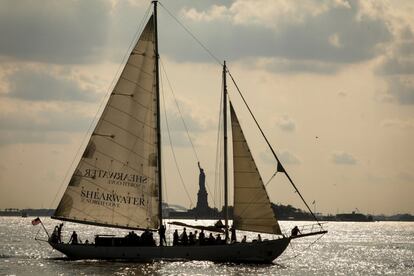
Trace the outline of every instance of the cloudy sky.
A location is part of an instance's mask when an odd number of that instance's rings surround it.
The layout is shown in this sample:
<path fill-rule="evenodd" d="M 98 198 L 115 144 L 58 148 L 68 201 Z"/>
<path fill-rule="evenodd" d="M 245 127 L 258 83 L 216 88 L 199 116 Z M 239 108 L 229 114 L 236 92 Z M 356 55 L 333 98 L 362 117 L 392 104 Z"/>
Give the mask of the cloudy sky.
<path fill-rule="evenodd" d="M 374 214 L 414 213 L 414 30 L 414 1 L 326 1 L 250 0 L 202 1 L 180 0 L 176 1 L 162 1 L 163 5 L 192 31 L 217 58 L 227 60 L 231 71 L 286 168 L 308 201 L 316 200 L 316 211 L 328 213 L 359 211 Z M 128 49 L 142 23 L 150 1 L 60 1 L 2 0 L 0 6 L 0 208 L 55 208 L 66 185 L 65 179 L 71 174 L 88 137 L 88 131 L 112 87 Z M 160 6 L 159 19 L 161 60 L 174 92 L 196 148 L 199 160 L 206 171 L 211 205 L 220 205 L 215 156 L 221 83 L 221 67 Z M 180 120 L 168 83 L 163 81 L 165 108 L 175 150 L 189 197 L 185 193 L 173 162 L 168 136 L 164 134 L 165 199 L 170 203 L 194 207 L 197 189 L 197 161 Z M 265 182 L 275 171 L 275 163 L 233 88 L 230 84 L 229 92 Z M 304 208 L 283 176 L 278 174 L 267 186 L 272 201 Z"/>

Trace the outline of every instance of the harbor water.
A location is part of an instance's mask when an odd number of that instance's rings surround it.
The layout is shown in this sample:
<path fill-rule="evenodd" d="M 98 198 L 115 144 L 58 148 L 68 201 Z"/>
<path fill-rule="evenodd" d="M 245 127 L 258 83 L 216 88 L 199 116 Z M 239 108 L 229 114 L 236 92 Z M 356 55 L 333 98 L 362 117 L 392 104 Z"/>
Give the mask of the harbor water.
<path fill-rule="evenodd" d="M 329 232 L 321 238 L 313 237 L 293 240 L 291 244 L 285 252 L 270 265 L 252 265 L 198 261 L 167 262 L 163 261 L 150 263 L 116 262 L 93 260 L 86 260 L 75 261 L 66 259 L 62 254 L 53 250 L 47 243 L 35 240 L 36 236 L 41 239 L 46 239 L 44 231 L 40 225 L 32 226 L 30 221 L 34 218 L 8 217 L 0 217 L 0 275 L 385 275 L 414 275 L 414 222 L 330 222 L 323 225 Z M 72 231 L 76 230 L 82 241 L 88 240 L 93 242 L 94 234 L 113 234 L 121 236 L 126 235 L 128 231 L 68 223 L 64 223 L 63 234 L 64 241 L 68 240 Z M 281 227 L 287 232 L 295 225 L 299 226 L 309 224 L 309 222 L 288 221 L 280 221 Z M 47 218 L 41 218 L 50 233 L 58 222 Z M 245 234 L 250 241 L 256 238 L 258 234 L 238 232 L 238 240 Z M 174 227 L 167 225 L 167 236 L 171 238 Z M 185 223 L 207 224 L 208 221 L 187 221 Z M 272 238 L 272 235 L 262 235 L 262 239 Z"/>

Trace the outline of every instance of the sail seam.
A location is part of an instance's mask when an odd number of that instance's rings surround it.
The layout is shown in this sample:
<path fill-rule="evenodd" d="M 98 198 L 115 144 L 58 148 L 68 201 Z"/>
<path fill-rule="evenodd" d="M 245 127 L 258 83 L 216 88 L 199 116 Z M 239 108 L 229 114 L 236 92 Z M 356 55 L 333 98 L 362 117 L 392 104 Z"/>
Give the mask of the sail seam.
<path fill-rule="evenodd" d="M 134 64 L 129 61 L 128 60 L 127 65 L 129 65 L 137 69 L 141 72 L 151 77 L 153 77 L 153 74 L 149 73 L 144 70 L 139 68 L 138 66 Z"/>
<path fill-rule="evenodd" d="M 85 224 L 105 225 L 110 226 L 121 228 L 125 228 L 121 226 L 117 226 L 116 224 L 108 224 L 102 221 L 101 223 L 96 222 L 97 221 L 95 218 L 95 222 L 89 221 L 83 220 L 79 220 L 74 217 L 73 219 L 61 216 L 54 216 L 57 218 L 67 218 L 67 220 L 70 220 Z M 130 219 L 130 221 L 134 222 L 138 224 L 138 221 L 131 220 L 129 216 L 124 215 L 121 213 L 119 213 L 110 208 L 106 206 L 101 206 L 104 208 L 109 209 L 118 215 L 119 215 L 128 219 Z M 90 217 L 91 217 L 89 214 L 78 208 L 74 207 L 72 208 L 78 211 L 78 212 Z M 127 227 L 126 229 L 128 229 Z M 138 227 L 137 229 L 139 229 Z"/>
<path fill-rule="evenodd" d="M 236 201 L 235 203 L 242 205 L 261 205 L 268 206 L 268 204 L 259 202 L 251 202 L 253 203 L 247 202 L 242 202 Z M 259 198 L 261 196 L 260 194 Z"/>
<path fill-rule="evenodd" d="M 125 95 L 133 97 L 131 98 L 133 99 L 129 99 L 140 106 L 140 108 L 146 109 L 148 111 L 153 111 L 153 109 L 149 108 L 133 98 L 137 95 L 133 94 L 126 94 Z M 114 89 L 112 95 L 124 95 L 124 94 L 120 94 L 121 91 L 117 89 Z M 117 92 L 119 93 L 114 93 Z"/>
<path fill-rule="evenodd" d="M 243 221 L 250 220 L 255 220 L 270 221 L 268 220 L 274 221 L 270 219 L 253 218 L 243 218 Z M 245 225 L 254 225 L 269 226 L 267 225 L 260 224 L 254 223 L 256 224 L 252 223 L 242 223 Z"/>
<path fill-rule="evenodd" d="M 151 143 L 142 138 L 143 137 L 138 136 L 132 132 L 108 120 L 104 119 L 103 120 L 103 121 L 116 127 L 121 130 L 122 130 L 128 134 L 139 140 L 140 140 L 145 143 L 151 145 L 152 145 Z"/>
<path fill-rule="evenodd" d="M 137 82 L 126 78 L 121 75 L 120 79 L 121 79 L 125 80 L 134 84 L 139 88 L 143 90 L 143 91 L 152 95 L 153 93 L 154 92 L 143 87 L 138 83 Z"/>
<path fill-rule="evenodd" d="M 238 187 L 234 190 L 241 189 L 255 189 L 259 191 L 262 191 L 262 189 L 256 187 L 244 186 L 236 186 Z"/>
<path fill-rule="evenodd" d="M 58 219 L 64 221 L 75 222 L 88 225 L 101 226 L 106 226 L 110 227 L 123 229 L 138 230 L 145 230 L 148 228 L 134 227 L 129 227 L 111 224 L 102 223 L 98 222 L 92 222 L 74 219 L 68 218 L 69 217 L 57 216 L 53 216 L 50 218 L 54 219 Z M 150 229 L 152 228 L 148 229 L 154 231 L 154 229 Z"/>
<path fill-rule="evenodd" d="M 111 108 L 112 108 L 124 114 L 129 116 L 129 117 L 133 119 L 139 123 L 140 123 L 150 128 L 151 129 L 156 129 L 153 126 L 149 125 L 142 121 L 141 121 L 135 117 L 128 113 L 110 104 L 110 105 L 107 106 Z M 104 117 L 100 119 L 102 120 L 106 119 L 104 118 Z M 150 110 L 149 108 L 148 110 Z"/>
<path fill-rule="evenodd" d="M 253 174 L 257 174 L 257 172 L 255 171 L 244 171 L 234 170 L 234 172 L 240 173 Z"/>
<path fill-rule="evenodd" d="M 120 163 L 124 164 L 124 162 L 102 151 L 98 150 L 95 150 L 98 152 L 113 160 L 115 160 L 119 162 Z M 136 155 L 144 160 L 149 161 L 147 160 L 150 160 L 145 157 L 139 154 L 134 151 L 128 149 L 124 147 L 122 148 L 124 148 L 128 151 L 133 153 L 136 154 Z M 122 147 L 120 144 L 113 142 L 116 144 L 117 144 Z M 110 141 L 112 140 L 106 139 Z"/>

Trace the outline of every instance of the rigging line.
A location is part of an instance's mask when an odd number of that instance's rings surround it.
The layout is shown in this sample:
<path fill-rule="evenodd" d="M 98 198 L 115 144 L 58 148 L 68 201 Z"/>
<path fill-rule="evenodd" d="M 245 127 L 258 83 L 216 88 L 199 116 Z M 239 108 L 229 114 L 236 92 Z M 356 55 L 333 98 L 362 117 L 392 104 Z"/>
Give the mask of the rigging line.
<path fill-rule="evenodd" d="M 281 260 L 281 261 L 285 261 L 293 259 L 299 256 L 304 254 L 305 252 L 305 251 L 309 250 L 311 246 L 312 246 L 322 238 L 325 234 L 321 234 L 318 238 L 311 243 L 305 248 L 298 253 L 297 252 L 293 247 L 292 243 L 290 243 L 292 250 L 295 254 L 294 256 L 288 258 L 282 259 Z M 278 261 L 280 261 L 279 258 Z"/>
<path fill-rule="evenodd" d="M 198 157 L 198 155 L 190 135 L 189 132 L 187 125 L 185 122 L 180 108 L 176 97 L 172 86 L 167 74 L 165 67 L 161 59 L 160 57 L 160 59 L 161 67 L 163 71 L 170 89 L 173 96 L 174 101 L 180 116 L 182 122 L 186 132 L 188 138 L 192 147 L 194 155 L 198 163 L 200 161 Z"/>
<path fill-rule="evenodd" d="M 186 123 L 185 122 L 184 117 L 179 106 L 178 102 L 176 97 L 171 83 L 168 77 L 165 66 L 161 58 L 160 57 L 160 62 L 162 70 L 163 71 L 165 76 L 172 95 L 176 106 L 180 116 L 180 118 L 182 122 L 186 132 L 188 138 L 190 143 L 197 162 L 200 162 L 196 149 L 190 135 L 189 130 Z M 211 194 L 211 191 L 207 181 L 206 180 L 206 184 L 208 192 Z"/>
<path fill-rule="evenodd" d="M 249 112 L 256 124 L 272 153 L 278 163 L 278 167 L 280 165 L 284 172 L 286 176 L 300 197 L 310 213 L 321 228 L 323 229 L 323 228 L 319 221 L 316 217 L 298 189 L 289 175 L 286 170 L 282 165 L 273 148 L 265 135 L 256 118 L 252 112 L 243 95 L 228 68 L 227 67 L 227 71 L 232 80 L 232 81 L 240 95 Z"/>
<path fill-rule="evenodd" d="M 215 188 L 214 197 L 216 197 L 216 186 L 219 192 L 219 200 L 218 204 L 221 205 L 221 191 L 219 183 L 220 179 L 220 166 L 222 161 L 221 154 L 221 138 L 222 118 L 222 114 L 223 98 L 221 93 L 220 100 L 219 116 L 217 132 L 216 147 L 216 151 L 215 172 Z M 221 89 L 222 93 L 224 93 L 223 85 L 223 81 Z M 218 207 L 222 207 L 220 206 L 215 206 Z"/>
<path fill-rule="evenodd" d="M 199 40 L 199 39 L 190 31 L 188 27 L 187 27 L 177 18 L 160 2 L 158 2 L 175 21 L 192 37 L 215 61 L 221 66 L 223 66 L 223 65 L 220 60 L 223 60 L 218 58 Z"/>
<path fill-rule="evenodd" d="M 168 197 L 167 186 L 168 188 L 167 182 L 167 178 L 165 168 L 165 166 L 162 166 L 163 180 L 163 184 L 162 182 L 163 186 L 163 190 L 162 190 L 164 194 L 163 197 L 165 203 L 169 202 L 168 201 Z M 162 163 L 165 164 L 164 159 L 164 155 L 162 155 Z"/>
<path fill-rule="evenodd" d="M 271 181 L 276 175 L 278 171 L 276 170 L 275 172 L 267 182 L 265 185 L 266 188 Z"/>
<path fill-rule="evenodd" d="M 57 197 L 65 183 L 69 175 L 69 173 L 73 171 L 72 167 L 77 159 L 81 150 L 84 146 L 86 139 L 91 137 L 90 134 L 92 128 L 95 123 L 104 103 L 105 103 L 105 99 L 108 99 L 106 102 L 108 104 L 110 95 L 113 89 L 115 81 L 118 79 L 117 77 L 120 73 L 122 66 L 125 62 L 125 59 L 128 57 L 133 44 L 139 39 L 138 35 L 143 28 L 143 23 L 144 25 L 145 20 L 148 16 L 149 11 L 151 7 L 151 3 L 147 8 L 141 21 L 138 26 L 138 29 L 133 38 L 128 48 L 123 57 L 122 61 L 118 67 L 117 72 L 114 76 L 108 89 L 105 95 L 100 103 L 98 108 L 93 119 L 90 124 L 84 136 L 80 145 L 77 150 L 75 155 L 71 162 L 71 163 L 62 180 L 49 207 L 53 206 L 57 198 Z"/>
<path fill-rule="evenodd" d="M 190 202 L 190 207 L 194 206 L 188 191 L 184 182 L 183 175 L 182 177 L 181 171 L 179 167 L 172 141 L 171 136 L 168 120 L 165 103 L 165 98 L 164 91 L 163 82 L 159 82 L 161 83 L 161 91 L 164 115 L 165 119 L 166 127 L 170 144 L 171 150 L 177 171 L 178 172 L 181 183 L 182 184 L 185 191 Z M 162 73 L 160 76 L 161 79 L 162 75 Z"/>

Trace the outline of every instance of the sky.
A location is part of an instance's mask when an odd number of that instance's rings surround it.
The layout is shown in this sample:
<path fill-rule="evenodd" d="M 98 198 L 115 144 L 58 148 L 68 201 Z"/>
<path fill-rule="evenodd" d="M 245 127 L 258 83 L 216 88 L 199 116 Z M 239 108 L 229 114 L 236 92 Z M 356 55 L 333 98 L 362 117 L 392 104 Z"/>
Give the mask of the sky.
<path fill-rule="evenodd" d="M 173 14 L 220 60 L 226 60 L 229 68 L 284 166 L 312 208 L 318 212 L 329 213 L 358 211 L 373 214 L 414 213 L 414 16 L 414 1 L 333 1 L 243 0 L 207 1 L 178 0 L 160 2 Z M 127 0 L 98 1 L 4 0 L 0 2 L 0 142 L 0 208 L 55 208 L 79 159 L 98 114 L 115 82 L 131 44 L 136 37 L 151 1 Z M 198 187 L 198 160 L 206 171 L 210 206 L 221 205 L 220 173 L 216 171 L 216 147 L 221 87 L 221 66 L 160 7 L 159 12 L 159 37 L 165 109 L 175 152 L 185 186 L 181 182 L 172 156 L 168 135 L 163 132 L 164 198 L 168 203 L 194 208 Z M 271 179 L 277 165 L 231 84 L 229 93 L 264 181 L 272 180 L 266 185 L 271 201 L 305 208 L 283 175 L 279 174 Z M 173 98 L 174 92 L 197 153 L 197 159 L 188 139 Z"/>

